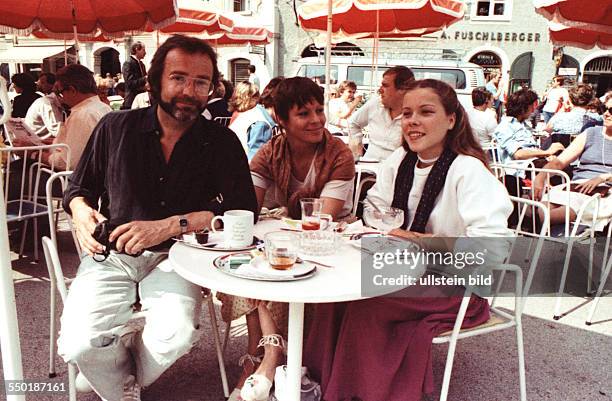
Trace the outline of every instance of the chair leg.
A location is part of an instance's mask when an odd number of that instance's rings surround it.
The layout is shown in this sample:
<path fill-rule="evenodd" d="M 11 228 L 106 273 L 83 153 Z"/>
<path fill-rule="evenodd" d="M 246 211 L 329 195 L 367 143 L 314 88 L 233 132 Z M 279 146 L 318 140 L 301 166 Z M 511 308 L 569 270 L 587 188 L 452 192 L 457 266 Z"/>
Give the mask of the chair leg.
<path fill-rule="evenodd" d="M 527 401 L 526 388 L 526 376 L 525 367 L 524 348 L 522 330 L 522 322 L 519 317 L 516 321 L 516 326 L 515 326 L 517 342 L 517 347 L 519 367 L 519 377 L 520 401 Z"/>
<path fill-rule="evenodd" d="M 28 224 L 28 220 L 24 220 L 23 224 L 22 225 L 22 233 L 20 247 L 19 252 L 19 256 L 20 260 L 23 256 L 24 252 L 25 241 L 27 232 Z"/>
<path fill-rule="evenodd" d="M 38 248 L 38 218 L 34 217 L 33 225 L 34 231 L 33 233 L 34 237 L 34 262 L 38 264 L 39 259 Z"/>
<path fill-rule="evenodd" d="M 591 325 L 596 310 L 604 288 L 611 270 L 612 270 L 612 257 L 608 259 L 608 263 L 603 271 L 602 278 L 601 278 L 597 292 L 593 300 L 593 304 L 590 310 L 589 314 L 585 323 L 587 325 Z"/>
<path fill-rule="evenodd" d="M 588 265 L 587 280 L 587 295 L 592 296 L 593 294 L 592 283 L 593 277 L 593 265 L 594 251 L 595 241 L 594 234 L 594 230 L 591 230 Z"/>
<path fill-rule="evenodd" d="M 454 359 L 456 347 L 461 326 L 462 323 L 457 322 L 463 322 L 471 296 L 464 297 L 458 311 L 457 316 L 449 344 L 442 385 L 440 399 L 440 401 L 445 401 L 447 400 Z"/>
<path fill-rule="evenodd" d="M 75 364 L 72 363 L 68 363 L 69 391 L 69 401 L 77 401 L 77 394 L 75 382 L 76 382 L 76 368 Z"/>
<path fill-rule="evenodd" d="M 610 248 L 610 244 L 611 236 L 609 232 L 608 234 L 605 245 L 603 254 L 602 265 L 600 266 L 606 266 L 608 261 L 608 257 L 612 256 L 612 255 L 609 255 Z M 600 276 L 600 281 L 605 279 L 604 278 L 604 269 L 601 269 Z M 610 225 L 610 229 L 612 230 L 612 222 Z"/>
<path fill-rule="evenodd" d="M 560 310 L 561 306 L 561 298 L 564 289 L 571 256 L 572 250 L 575 240 L 575 238 L 573 238 L 569 241 L 566 253 L 562 275 L 559 288 L 556 299 L 553 318 L 554 320 L 558 320 L 561 318 L 561 314 Z"/>
<path fill-rule="evenodd" d="M 229 341 L 231 326 L 231 322 L 227 322 L 226 325 L 226 329 L 225 329 L 223 345 L 222 350 L 224 354 L 228 343 Z"/>
<path fill-rule="evenodd" d="M 50 277 L 50 307 L 49 344 L 49 377 L 52 378 L 56 377 L 56 361 L 55 357 L 56 353 L 56 315 L 55 311 L 56 307 L 56 289 L 55 278 Z"/>
<path fill-rule="evenodd" d="M 224 395 L 227 399 L 230 395 L 224 361 L 223 352 L 219 335 L 218 331 L 218 327 L 213 302 L 211 296 L 207 296 L 207 301 L 208 306 L 213 334 L 220 372 L 222 383 Z"/>

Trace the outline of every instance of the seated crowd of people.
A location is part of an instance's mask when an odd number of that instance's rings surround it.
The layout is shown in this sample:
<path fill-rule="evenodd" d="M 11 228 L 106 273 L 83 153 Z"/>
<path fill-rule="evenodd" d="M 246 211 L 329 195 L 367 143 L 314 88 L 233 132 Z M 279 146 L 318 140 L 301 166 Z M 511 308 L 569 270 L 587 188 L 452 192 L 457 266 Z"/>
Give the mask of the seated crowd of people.
<path fill-rule="evenodd" d="M 365 157 L 381 161 L 382 167 L 363 203 L 366 209 L 393 206 L 405 211 L 402 226 L 391 233 L 409 239 L 428 237 L 510 237 L 513 209 L 509 194 L 517 181 L 526 178 L 519 172 L 508 174 L 505 187 L 491 171 L 491 157 L 483 148 L 494 144 L 502 164 L 543 157 L 547 168 L 562 170 L 578 159 L 573 178 L 581 191 L 569 203 L 574 213 L 594 187 L 612 183 L 612 93 L 606 96 L 600 117 L 585 118 L 594 96 L 591 87 L 580 84 L 568 92 L 572 110 L 551 117 L 546 132 L 579 135 L 571 142 L 536 140 L 526 122 L 538 106 L 538 94 L 526 88 L 507 96 L 506 113 L 498 124 L 494 103 L 499 100 L 486 88 L 477 88 L 472 95 L 474 108 L 465 111 L 451 85 L 435 79 L 416 80 L 410 68 L 399 66 L 386 69 L 378 93 L 362 105 L 353 82 L 344 82 L 326 117 L 322 89 L 308 77 L 275 78 L 261 91 L 256 83 L 240 82 L 234 90 L 229 82 L 220 80 L 215 50 L 203 40 L 174 34 L 156 50 L 148 71 L 140 65 L 145 49 L 137 43 L 124 73 L 139 75 L 139 90 L 149 98 L 149 106 L 113 112 L 99 97 L 93 74 L 81 65 L 70 65 L 38 79 L 44 97 L 33 96 L 32 83 L 21 83 L 22 96 L 30 97 L 32 106 L 23 113 L 20 100 L 14 107 L 46 142 L 69 144 L 73 156 L 68 162 L 61 154 L 47 154 L 46 159 L 56 158 L 73 171 L 63 199 L 64 210 L 71 215 L 78 240 L 85 252 L 63 308 L 58 354 L 78 367 L 78 391 L 95 391 L 104 401 L 140 401 L 140 388 L 149 386 L 199 339 L 200 288 L 173 272 L 166 254 L 175 235 L 211 228 L 212 218 L 234 208 L 253 211 L 257 217 L 262 208 L 284 207 L 288 216 L 299 220 L 301 198 L 324 199 L 323 211 L 337 221 L 348 218 L 354 206 L 355 152 L 328 129 L 328 122 L 357 139 L 358 153 L 366 147 L 360 142 L 365 129 L 370 133 Z M 309 331 L 305 333 L 304 363 L 322 387 L 324 400 L 415 401 L 434 390 L 430 354 L 432 338 L 452 328 L 464 290 L 458 286 L 444 297 L 435 286 L 420 286 L 428 301 L 412 297 L 376 298 L 344 303 L 318 305 L 311 311 Z M 243 298 L 220 293 L 222 319 L 230 321 L 245 315 L 248 329 L 248 347 L 242 361 L 243 371 L 229 400 L 267 401 L 277 366 L 282 365 L 288 315 L 288 304 Z M 489 305 L 486 299 L 472 294 L 463 328 L 476 326 L 489 320 Z M 109 238 L 116 250 L 102 260 L 93 256 L 105 251 L 93 235 L 96 225 L 108 219 L 113 229 Z M 533 184 L 537 195 L 552 205 L 554 222 L 565 216 L 554 211 L 567 201 L 544 189 L 544 178 L 538 175 Z M 136 331 L 126 326 L 136 301 L 148 315 L 143 331 Z M 599 209 L 600 217 L 612 217 L 612 207 L 608 197 Z M 70 116 L 58 127 L 62 113 L 57 103 L 70 105 Z M 214 121 L 215 117 L 230 117 L 229 128 Z"/>

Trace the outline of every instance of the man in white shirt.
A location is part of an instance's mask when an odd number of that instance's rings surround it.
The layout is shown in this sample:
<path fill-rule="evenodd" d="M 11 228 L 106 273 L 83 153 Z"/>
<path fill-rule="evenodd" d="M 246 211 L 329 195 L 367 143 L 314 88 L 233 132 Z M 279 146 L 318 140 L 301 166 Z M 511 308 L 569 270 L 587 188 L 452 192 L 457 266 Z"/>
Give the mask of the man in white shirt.
<path fill-rule="evenodd" d="M 567 89 L 561 86 L 564 84 L 564 77 L 558 76 L 553 79 L 551 89 L 545 94 L 546 102 L 542 110 L 543 115 L 545 123 L 549 123 L 548 122 L 556 112 L 563 108 L 563 106 L 569 99 L 569 94 Z"/>
<path fill-rule="evenodd" d="M 355 146 L 359 148 L 352 150 L 361 154 L 363 131 L 366 126 L 369 133 L 369 143 L 365 158 L 383 161 L 396 149 L 401 145 L 402 136 L 401 121 L 401 116 L 403 97 L 406 92 L 405 88 L 406 84 L 414 79 L 414 75 L 409 68 L 402 66 L 395 66 L 387 70 L 383 75 L 381 85 L 378 91 L 379 97 L 373 97 L 366 104 L 353 114 L 349 122 L 349 132 L 351 147 Z"/>
<path fill-rule="evenodd" d="M 473 108 L 467 110 L 469 121 L 473 131 L 482 146 L 490 145 L 493 134 L 497 126 L 496 114 L 492 108 L 493 102 L 493 95 L 484 87 L 478 87 L 473 90 L 471 95 L 472 97 Z"/>
<path fill-rule="evenodd" d="M 93 130 L 101 118 L 112 110 L 110 106 L 100 100 L 97 94 L 97 87 L 92 72 L 84 66 L 76 64 L 71 64 L 59 70 L 56 75 L 55 92 L 64 104 L 68 105 L 71 109 L 71 114 L 66 120 L 65 124 L 61 127 L 57 136 L 53 141 L 54 144 L 67 144 L 70 149 L 70 161 L 64 149 L 53 152 L 47 151 L 42 154 L 42 161 L 59 169 L 72 169 L 78 162 Z M 33 144 L 20 142 L 15 146 L 29 146 Z"/>
<path fill-rule="evenodd" d="M 250 65 L 248 66 L 249 76 L 248 81 L 253 84 L 257 86 L 258 89 L 261 89 L 259 77 L 255 74 L 256 68 L 254 65 Z"/>
<path fill-rule="evenodd" d="M 63 120 L 63 110 L 60 102 L 56 94 L 52 92 L 56 79 L 54 74 L 50 73 L 44 73 L 39 76 L 37 83 L 37 88 L 44 95 L 34 101 L 28 110 L 24 122 L 28 130 L 36 134 L 42 139 L 52 138 L 57 136 L 59 131 L 60 125 Z"/>

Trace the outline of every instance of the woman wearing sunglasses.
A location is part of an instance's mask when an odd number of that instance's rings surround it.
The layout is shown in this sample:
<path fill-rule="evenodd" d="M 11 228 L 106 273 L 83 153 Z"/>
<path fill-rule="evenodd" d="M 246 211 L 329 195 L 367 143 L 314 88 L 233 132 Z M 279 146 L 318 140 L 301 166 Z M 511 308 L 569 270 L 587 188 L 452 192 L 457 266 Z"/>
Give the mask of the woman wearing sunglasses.
<path fill-rule="evenodd" d="M 572 181 L 578 183 L 576 192 L 572 191 L 568 202 L 567 194 L 561 186 L 554 187 L 547 194 L 543 195 L 543 191 L 546 179 L 546 173 L 539 173 L 534 181 L 535 198 L 550 202 L 550 218 L 551 224 L 564 224 L 566 215 L 565 205 L 570 207 L 569 215 L 571 222 L 576 219 L 577 213 L 598 187 L 601 191 L 602 197 L 599 203 L 599 209 L 598 213 L 594 202 L 586 206 L 583 216 L 583 221 L 590 222 L 594 216 L 596 220 L 596 229 L 601 229 L 607 220 L 612 214 L 612 196 L 605 196 L 612 182 L 612 94 L 608 94 L 605 99 L 605 111 L 603 117 L 603 126 L 597 126 L 589 128 L 576 137 L 572 143 L 556 158 L 545 165 L 545 169 L 562 170 L 578 159 L 580 164 L 574 171 Z"/>

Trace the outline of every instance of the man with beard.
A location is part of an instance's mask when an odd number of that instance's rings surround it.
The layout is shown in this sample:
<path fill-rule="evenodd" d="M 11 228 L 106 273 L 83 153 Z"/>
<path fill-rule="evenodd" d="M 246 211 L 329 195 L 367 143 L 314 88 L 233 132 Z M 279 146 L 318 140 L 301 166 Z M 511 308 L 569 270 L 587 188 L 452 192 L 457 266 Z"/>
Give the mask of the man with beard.
<path fill-rule="evenodd" d="M 76 363 L 80 371 L 77 381 L 78 391 L 94 390 L 103 399 L 109 401 L 140 400 L 140 388 L 151 384 L 171 365 L 189 350 L 199 337 L 197 322 L 201 300 L 200 288 L 183 279 L 173 271 L 167 259 L 167 252 L 174 236 L 210 227 L 212 218 L 230 209 L 246 209 L 256 211 L 257 205 L 246 156 L 234 133 L 200 116 L 219 76 L 214 50 L 203 40 L 177 35 L 167 40 L 156 52 L 149 73 L 149 84 L 157 106 L 109 114 L 103 118 L 95 130 L 65 192 L 64 206 L 72 215 L 77 237 L 88 256 L 83 258 L 76 277 L 70 288 L 62 319 L 59 352 L 66 361 Z M 141 333 L 125 328 L 137 299 L 146 315 L 146 325 Z M 111 252 L 92 236 L 97 224 L 108 218 Z"/>

